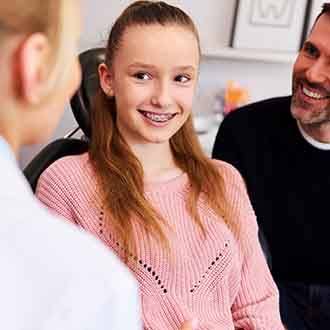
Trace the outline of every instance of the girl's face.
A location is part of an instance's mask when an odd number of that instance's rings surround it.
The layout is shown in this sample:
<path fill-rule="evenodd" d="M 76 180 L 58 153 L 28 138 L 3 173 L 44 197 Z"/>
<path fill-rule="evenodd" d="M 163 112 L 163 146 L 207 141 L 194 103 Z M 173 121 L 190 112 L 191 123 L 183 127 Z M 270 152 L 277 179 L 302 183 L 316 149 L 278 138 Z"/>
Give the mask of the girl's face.
<path fill-rule="evenodd" d="M 115 55 L 112 67 L 109 71 L 105 68 L 100 70 L 101 81 L 102 87 L 106 94 L 114 94 L 117 110 L 117 126 L 126 141 L 130 145 L 136 144 L 169 143 L 169 139 L 181 128 L 191 113 L 193 96 L 197 80 L 200 57 L 198 43 L 194 34 L 187 29 L 178 25 L 163 26 L 159 25 L 151 25 L 147 26 L 133 26 L 126 29 L 123 36 L 118 50 Z"/>

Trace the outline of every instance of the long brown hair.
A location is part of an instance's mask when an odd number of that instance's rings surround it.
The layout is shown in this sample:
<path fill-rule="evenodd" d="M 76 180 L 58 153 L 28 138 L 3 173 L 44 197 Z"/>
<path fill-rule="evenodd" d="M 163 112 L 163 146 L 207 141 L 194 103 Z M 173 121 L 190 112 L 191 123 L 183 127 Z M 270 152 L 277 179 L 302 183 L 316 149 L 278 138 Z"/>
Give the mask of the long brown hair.
<path fill-rule="evenodd" d="M 132 227 L 133 221 L 139 221 L 145 231 L 159 239 L 164 245 L 168 246 L 168 242 L 161 227 L 166 223 L 148 201 L 144 195 L 144 179 L 143 168 L 139 161 L 121 135 L 116 125 L 116 107 L 115 98 L 110 98 L 99 88 L 91 114 L 92 120 L 92 129 L 91 142 L 89 154 L 103 195 L 105 211 L 110 215 L 111 222 L 120 235 L 128 249 L 134 248 L 135 244 L 132 237 Z M 171 149 L 177 166 L 188 175 L 190 186 L 187 202 L 187 209 L 205 235 L 204 228 L 197 209 L 197 202 L 201 194 L 217 214 L 223 216 L 224 191 L 222 178 L 217 168 L 207 157 L 204 153 L 194 130 L 191 115 L 181 128 L 170 140 Z M 194 24 L 189 16 L 180 9 L 162 2 L 146 1 L 137 1 L 128 7 L 116 21 L 110 33 L 106 50 L 106 64 L 110 68 L 120 44 L 125 29 L 132 26 L 158 24 L 165 26 L 178 25 L 187 29 L 195 35 L 199 45 L 198 33 Z"/>

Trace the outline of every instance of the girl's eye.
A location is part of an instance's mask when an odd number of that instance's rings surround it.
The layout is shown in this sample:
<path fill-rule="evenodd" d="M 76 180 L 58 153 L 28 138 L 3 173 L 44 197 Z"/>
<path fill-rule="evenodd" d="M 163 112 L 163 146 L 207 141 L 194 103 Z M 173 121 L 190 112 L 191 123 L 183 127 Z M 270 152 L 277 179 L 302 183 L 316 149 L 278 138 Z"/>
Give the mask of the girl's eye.
<path fill-rule="evenodd" d="M 151 79 L 151 77 L 148 73 L 144 72 L 139 72 L 135 74 L 134 73 L 134 77 L 140 80 L 147 80 Z"/>
<path fill-rule="evenodd" d="M 184 83 L 186 83 L 190 81 L 191 80 L 189 76 L 183 75 L 180 75 L 176 76 L 174 80 L 177 82 Z"/>

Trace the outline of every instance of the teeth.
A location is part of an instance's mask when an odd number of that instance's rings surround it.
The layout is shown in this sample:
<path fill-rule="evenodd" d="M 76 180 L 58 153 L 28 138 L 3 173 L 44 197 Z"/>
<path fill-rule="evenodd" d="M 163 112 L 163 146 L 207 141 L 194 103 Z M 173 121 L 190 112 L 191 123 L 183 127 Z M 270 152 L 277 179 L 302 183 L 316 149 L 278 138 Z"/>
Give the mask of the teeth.
<path fill-rule="evenodd" d="M 155 114 L 148 112 L 143 112 L 143 115 L 152 120 L 156 122 L 165 122 L 171 119 L 174 115 L 172 114 Z"/>
<path fill-rule="evenodd" d="M 312 98 L 317 99 L 318 99 L 318 100 L 322 98 L 322 95 L 315 92 L 313 92 L 304 87 L 302 89 L 304 94 Z"/>

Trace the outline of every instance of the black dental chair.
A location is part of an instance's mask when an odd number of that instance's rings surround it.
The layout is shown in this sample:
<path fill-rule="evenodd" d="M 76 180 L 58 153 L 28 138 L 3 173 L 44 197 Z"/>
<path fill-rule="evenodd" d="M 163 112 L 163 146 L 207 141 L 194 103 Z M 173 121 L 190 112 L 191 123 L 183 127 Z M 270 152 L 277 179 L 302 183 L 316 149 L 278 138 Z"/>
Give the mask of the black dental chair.
<path fill-rule="evenodd" d="M 89 114 L 90 106 L 94 95 L 99 85 L 98 73 L 97 66 L 105 61 L 105 48 L 96 48 L 85 51 L 79 55 L 79 59 L 82 70 L 82 82 L 79 89 L 70 101 L 72 110 L 75 118 L 78 124 L 78 127 L 64 137 L 56 140 L 49 144 L 39 152 L 39 153 L 26 167 L 23 172 L 31 186 L 32 190 L 35 191 L 39 177 L 41 174 L 47 167 L 58 159 L 70 155 L 75 155 L 83 153 L 88 150 L 88 142 L 91 132 Z M 84 135 L 81 139 L 73 138 L 73 135 L 81 129 Z"/>

